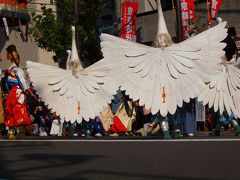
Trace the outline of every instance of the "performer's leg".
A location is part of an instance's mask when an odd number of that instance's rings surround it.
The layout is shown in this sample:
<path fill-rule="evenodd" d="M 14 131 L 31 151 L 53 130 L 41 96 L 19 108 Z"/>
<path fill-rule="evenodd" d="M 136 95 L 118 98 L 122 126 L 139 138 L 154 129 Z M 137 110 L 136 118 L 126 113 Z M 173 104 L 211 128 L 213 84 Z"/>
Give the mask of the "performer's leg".
<path fill-rule="evenodd" d="M 220 136 L 220 131 L 222 123 L 219 121 L 217 121 L 216 124 L 215 129 L 213 129 L 212 133 L 209 134 L 212 136 Z"/>
<path fill-rule="evenodd" d="M 0 125 L 0 139 L 2 139 L 4 128 L 4 124 L 2 122 Z"/>
<path fill-rule="evenodd" d="M 66 126 L 65 128 L 66 124 L 66 121 L 64 121 L 62 131 L 62 136 L 66 136 Z"/>
<path fill-rule="evenodd" d="M 240 127 L 237 120 L 236 119 L 232 119 L 232 125 L 234 126 L 235 130 L 233 134 L 231 135 L 235 136 L 239 135 L 240 131 Z"/>
<path fill-rule="evenodd" d="M 167 120 L 165 119 L 163 119 L 160 123 L 162 132 L 163 132 L 164 137 L 162 138 L 167 139 L 171 139 L 171 137 L 169 131 L 169 124 Z"/>
<path fill-rule="evenodd" d="M 91 121 L 92 121 L 90 118 L 89 122 L 88 122 L 84 120 L 82 122 L 82 132 L 85 132 L 86 134 L 86 138 L 93 138 L 93 136 L 91 136 L 90 128 L 91 129 L 92 128 L 92 124 Z"/>
<path fill-rule="evenodd" d="M 17 132 L 16 137 L 20 139 L 25 139 L 26 137 L 26 133 L 25 135 L 26 131 L 26 128 L 25 130 L 24 126 L 18 126 L 17 128 Z"/>
<path fill-rule="evenodd" d="M 91 136 L 91 131 L 90 131 L 92 128 L 93 123 L 92 125 L 92 119 L 90 119 L 89 122 L 86 122 L 87 131 L 86 132 L 86 138 L 93 138 L 92 134 Z"/>
<path fill-rule="evenodd" d="M 8 132 L 8 138 L 11 139 L 16 139 L 15 135 L 14 126 L 14 118 L 12 108 L 11 99 L 12 99 L 9 94 L 8 97 L 6 101 L 6 108 L 3 110 L 5 110 L 4 114 L 5 112 L 5 124 L 7 128 Z"/>
<path fill-rule="evenodd" d="M 174 132 L 173 138 L 175 139 L 179 139 L 181 135 L 181 125 L 179 124 L 174 124 L 173 127 L 173 132 L 174 130 L 173 134 Z"/>
<path fill-rule="evenodd" d="M 152 129 L 149 133 L 153 134 L 151 135 L 156 135 L 161 129 L 160 124 L 162 116 L 161 117 L 160 113 L 156 113 L 158 114 L 153 115 L 151 119 L 152 121 L 152 123 L 148 125 L 148 126 L 152 128 Z"/>
<path fill-rule="evenodd" d="M 73 137 L 76 129 L 77 124 L 76 120 L 73 124 L 72 122 L 69 129 L 69 134 L 67 135 Z"/>
<path fill-rule="evenodd" d="M 152 127 L 144 127 L 136 131 L 137 134 L 141 134 L 141 136 L 148 136 L 148 134 L 152 131 Z"/>
<path fill-rule="evenodd" d="M 151 117 L 150 123 L 146 126 L 136 131 L 137 134 L 141 134 L 141 136 L 147 136 L 150 132 L 151 134 L 155 134 L 158 132 L 156 131 L 157 132 L 154 131 L 152 132 L 154 126 L 156 126 L 156 124 L 159 124 L 159 120 L 160 121 L 158 117 L 158 114 L 156 114 L 152 116 Z"/>
<path fill-rule="evenodd" d="M 9 134 L 8 139 L 16 139 L 15 135 L 15 131 L 13 127 L 9 127 L 9 131 L 8 132 Z"/>
<path fill-rule="evenodd" d="M 161 124 L 157 124 L 155 128 L 154 126 L 154 128 L 151 132 L 152 135 L 155 135 L 156 134 L 161 130 L 160 125 Z"/>

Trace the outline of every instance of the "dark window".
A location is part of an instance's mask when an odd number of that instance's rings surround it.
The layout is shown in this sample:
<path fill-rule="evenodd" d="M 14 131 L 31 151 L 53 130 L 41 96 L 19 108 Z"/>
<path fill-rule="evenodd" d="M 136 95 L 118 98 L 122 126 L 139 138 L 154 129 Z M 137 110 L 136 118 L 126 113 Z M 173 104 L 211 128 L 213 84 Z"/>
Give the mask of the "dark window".
<path fill-rule="evenodd" d="M 170 0 L 161 0 L 161 3 L 163 11 L 172 9 L 172 1 Z"/>

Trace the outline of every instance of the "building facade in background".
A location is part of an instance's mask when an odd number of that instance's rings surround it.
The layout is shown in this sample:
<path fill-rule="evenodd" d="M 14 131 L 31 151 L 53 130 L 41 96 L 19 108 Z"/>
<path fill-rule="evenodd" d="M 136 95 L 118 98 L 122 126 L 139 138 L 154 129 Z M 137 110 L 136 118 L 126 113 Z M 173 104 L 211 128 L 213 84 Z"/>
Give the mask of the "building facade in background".
<path fill-rule="evenodd" d="M 11 62 L 6 58 L 6 49 L 10 44 L 14 44 L 16 47 L 19 53 L 21 60 L 20 67 L 24 69 L 26 68 L 26 61 L 30 60 L 31 61 L 57 66 L 57 63 L 54 63 L 52 56 L 55 54 L 51 52 L 46 52 L 46 51 L 40 48 L 38 48 L 32 36 L 29 36 L 28 41 L 29 42 L 24 42 L 21 37 L 19 32 L 14 28 L 9 28 L 10 30 L 10 34 L 9 39 L 8 41 L 5 35 L 5 31 L 3 27 L 0 27 L 0 54 L 2 58 L 1 67 L 2 71 L 6 70 L 9 66 Z M 32 12 L 39 13 L 41 12 L 40 5 L 41 3 L 45 3 L 49 7 L 53 8 L 54 11 L 56 11 L 56 7 L 49 4 L 50 0 L 30 0 L 27 6 L 28 11 L 31 16 Z M 20 27 L 23 32 L 26 32 L 25 26 L 21 26 L 23 27 Z"/>
<path fill-rule="evenodd" d="M 139 1 L 139 6 L 137 16 L 136 24 L 137 28 L 137 36 L 138 42 L 145 44 L 149 44 L 150 45 L 153 41 L 156 35 L 157 31 L 157 0 L 127 0 L 134 2 Z M 222 4 L 218 13 L 217 16 L 221 17 L 224 20 L 228 21 L 227 27 L 235 27 L 237 34 L 240 34 L 240 0 L 223 0 Z M 165 18 L 168 30 L 172 38 L 176 37 L 176 14 L 172 9 L 173 5 L 172 4 L 173 0 L 161 0 Z M 199 32 L 206 30 L 208 27 L 207 0 L 195 0 L 195 6 L 196 20 Z M 114 0 L 115 4 L 115 23 L 116 31 L 115 35 L 120 36 L 121 22 L 120 20 L 121 18 L 122 11 L 121 11 L 123 0 Z M 216 25 L 216 21 L 213 21 L 212 26 Z M 175 4 L 174 5 L 176 8 L 176 0 L 174 0 Z"/>
<path fill-rule="evenodd" d="M 6 60 L 6 52 L 5 48 L 11 44 L 15 44 L 18 50 L 21 57 L 21 62 L 20 66 L 25 69 L 26 61 L 28 60 L 42 63 L 57 66 L 57 63 L 54 63 L 52 57 L 54 53 L 46 51 L 37 47 L 33 37 L 29 38 L 28 42 L 23 42 L 21 38 L 19 33 L 14 29 L 10 29 L 10 40 L 7 40 L 4 32 L 4 28 L 0 26 L 0 54 L 3 60 L 1 64 L 1 69 L 4 70 L 10 65 L 10 62 Z M 156 35 L 157 31 L 157 0 L 127 0 L 133 2 L 139 2 L 136 23 L 137 41 L 141 43 L 150 45 L 153 41 Z M 107 5 L 107 9 L 100 15 L 97 21 L 97 25 L 100 27 L 98 31 L 119 36 L 121 36 L 121 32 L 122 10 L 122 5 L 125 0 L 106 0 Z M 222 4 L 219 11 L 217 15 L 221 17 L 228 22 L 228 27 L 235 27 L 237 34 L 240 35 L 240 0 L 223 0 Z M 169 32 L 172 38 L 176 37 L 176 13 L 172 9 L 172 2 L 176 2 L 176 0 L 161 0 L 165 18 Z M 207 29 L 208 20 L 207 9 L 207 0 L 196 0 L 197 4 L 195 6 L 196 17 L 196 21 L 198 26 L 199 32 L 203 31 Z M 40 6 L 41 2 L 47 4 L 47 7 L 51 7 L 56 13 L 56 7 L 50 4 L 50 0 L 29 0 L 28 7 L 29 14 L 31 15 L 32 12 L 39 13 L 41 12 Z M 213 21 L 212 26 L 216 25 L 216 21 Z M 25 32 L 24 26 L 22 29 Z"/>

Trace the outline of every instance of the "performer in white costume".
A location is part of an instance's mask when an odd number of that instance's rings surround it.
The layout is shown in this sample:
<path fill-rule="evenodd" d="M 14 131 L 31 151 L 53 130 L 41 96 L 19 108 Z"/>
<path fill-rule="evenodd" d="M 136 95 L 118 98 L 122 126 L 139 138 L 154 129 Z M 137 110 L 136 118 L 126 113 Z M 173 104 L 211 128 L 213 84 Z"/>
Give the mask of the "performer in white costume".
<path fill-rule="evenodd" d="M 233 58 L 228 60 L 226 56 L 222 56 L 222 60 L 214 70 L 215 74 L 211 80 L 207 82 L 205 88 L 201 92 L 198 98 L 198 101 L 203 101 L 203 104 L 206 105 L 208 104 L 209 108 L 213 108 L 215 112 L 219 112 L 222 118 L 225 112 L 224 116 L 228 115 L 229 120 L 235 128 L 233 135 L 237 136 L 240 132 L 240 127 L 236 118 L 240 116 L 240 68 L 239 70 L 240 64 L 240 59 L 236 57 L 236 54 L 231 54 Z M 212 135 L 220 135 L 220 131 L 216 129 L 216 132 L 213 132 Z M 218 22 L 221 23 L 221 18 L 217 18 Z"/>
<path fill-rule="evenodd" d="M 67 63 L 67 70 L 47 65 L 36 63 L 29 61 L 27 63 L 27 70 L 30 76 L 30 78 L 36 90 L 39 95 L 52 110 L 54 112 L 62 119 L 68 121 L 81 123 L 83 118 L 84 119 L 89 122 L 89 118 L 93 119 L 97 116 L 102 112 L 104 107 L 111 102 L 113 96 L 118 88 L 114 83 L 114 82 L 108 75 L 109 69 L 102 65 L 101 61 L 94 64 L 84 69 L 82 65 L 78 56 L 76 47 L 75 38 L 75 27 L 72 27 L 72 51 L 69 55 Z"/>
<path fill-rule="evenodd" d="M 178 106 L 182 108 L 183 102 L 190 102 L 190 98 L 198 97 L 201 91 L 205 86 L 205 82 L 209 82 L 216 73 L 215 69 L 217 69 L 218 64 L 222 62 L 222 56 L 224 56 L 223 48 L 225 47 L 225 43 L 220 42 L 227 36 L 226 22 L 223 22 L 212 28 L 205 31 L 182 42 L 177 44 L 173 43 L 167 29 L 162 10 L 160 0 L 158 0 L 158 29 L 157 36 L 154 42 L 154 47 L 151 47 L 129 41 L 106 34 L 101 35 L 102 40 L 101 44 L 105 62 L 109 64 L 109 67 L 117 66 L 111 76 L 117 81 L 118 85 L 121 85 L 121 90 L 126 90 L 126 94 L 135 101 L 139 99 L 139 104 L 147 109 L 151 109 L 152 114 L 156 114 L 158 111 L 164 117 L 169 113 L 174 114 Z"/>

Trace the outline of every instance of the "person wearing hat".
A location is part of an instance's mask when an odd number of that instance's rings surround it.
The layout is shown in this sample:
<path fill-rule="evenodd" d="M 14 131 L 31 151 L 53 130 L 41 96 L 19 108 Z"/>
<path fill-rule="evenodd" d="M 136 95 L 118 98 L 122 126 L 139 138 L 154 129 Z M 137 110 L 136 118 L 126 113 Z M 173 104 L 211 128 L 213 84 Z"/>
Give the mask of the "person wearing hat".
<path fill-rule="evenodd" d="M 36 97 L 32 92 L 30 88 L 29 84 L 25 77 L 24 71 L 20 68 L 19 67 L 20 62 L 20 58 L 15 45 L 10 45 L 6 48 L 7 52 L 7 59 L 11 60 L 11 64 L 9 68 L 7 70 L 5 82 L 6 82 L 6 87 L 9 93 L 7 99 L 6 104 L 5 121 L 5 125 L 9 127 L 9 139 L 16 139 L 15 135 L 15 131 L 16 133 L 18 138 L 25 138 L 25 130 L 24 126 L 29 125 L 31 125 L 31 122 L 30 117 L 27 111 L 25 93 L 28 93 L 36 99 Z"/>

